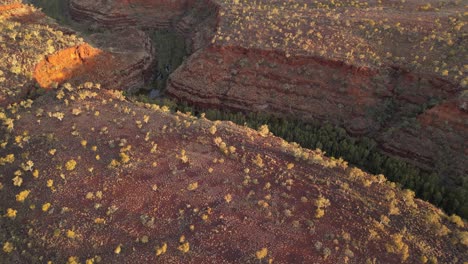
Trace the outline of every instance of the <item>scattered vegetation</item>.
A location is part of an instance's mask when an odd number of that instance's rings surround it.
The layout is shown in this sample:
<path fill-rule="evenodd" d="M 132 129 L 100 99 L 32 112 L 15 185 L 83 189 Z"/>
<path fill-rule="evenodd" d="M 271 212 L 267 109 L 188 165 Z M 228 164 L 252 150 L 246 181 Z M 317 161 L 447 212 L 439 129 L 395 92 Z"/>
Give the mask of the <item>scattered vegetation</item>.
<path fill-rule="evenodd" d="M 376 223 L 372 241 L 354 240 L 345 231 L 339 235 L 319 230 L 332 214 L 335 222 L 346 223 L 343 217 L 329 210 L 325 219 L 321 219 L 335 197 L 318 195 L 317 189 L 341 192 L 353 202 L 344 199 L 342 204 L 332 203 L 341 212 L 348 212 L 351 206 L 361 202 L 370 208 L 361 209 L 358 205 L 350 216 L 362 220 L 366 228 L 375 220 L 372 214 L 362 218 L 361 213 L 375 212 L 383 207 L 375 201 L 384 193 L 389 204 L 405 213 L 418 208 L 412 191 L 401 191 L 392 183 L 382 184 L 386 179 L 382 176 L 371 176 L 359 169 L 349 168 L 344 159 L 326 158 L 321 150 L 311 151 L 294 144 L 268 137 L 269 131 L 297 139 L 302 145 L 313 144 L 336 153 L 353 153 L 358 161 L 373 154 L 373 148 L 366 144 L 361 150 L 359 141 L 350 138 L 334 127 L 324 128 L 254 115 L 249 116 L 215 111 L 207 112 L 205 116 L 214 119 L 220 116 L 258 128 L 258 132 L 243 129 L 234 133 L 228 131 L 238 129 L 224 123 L 219 126 L 205 120 L 179 114 L 167 114 L 169 108 L 129 103 L 112 92 L 95 93 L 93 83 L 75 89 L 64 85 L 43 98 L 45 111 L 21 103 L 0 109 L 0 182 L 0 195 L 3 201 L 0 222 L 5 231 L 0 233 L 0 241 L 3 247 L 0 259 L 26 258 L 36 262 L 56 261 L 70 263 L 100 263 L 131 256 L 136 252 L 148 251 L 164 262 L 175 255 L 187 260 L 208 243 L 209 248 L 220 247 L 220 252 L 231 254 L 230 249 L 212 239 L 200 240 L 205 237 L 220 237 L 224 233 L 239 239 L 238 230 L 259 222 L 270 235 L 317 237 L 322 234 L 326 240 L 309 243 L 324 260 L 338 261 L 338 255 L 347 262 L 356 255 L 362 256 L 361 247 L 374 246 L 376 240 L 390 233 L 390 225 L 408 224 L 423 225 L 404 221 L 417 219 L 415 215 L 379 216 L 382 224 Z M 434 212 L 424 219 L 438 234 L 443 243 L 434 242 L 437 251 L 445 241 L 454 240 L 454 251 L 468 244 L 468 233 L 459 228 L 464 226 L 463 220 L 455 215 L 448 217 Z M 402 262 L 415 259 L 412 249 L 435 237 L 428 232 L 429 239 L 422 238 L 417 242 L 405 229 L 391 236 L 391 240 L 384 242 L 386 251 L 399 256 Z M 252 242 L 248 233 L 243 233 L 246 245 L 257 245 L 247 250 L 246 258 L 272 263 L 277 249 L 260 248 L 258 241 Z M 189 139 L 198 148 L 207 150 L 201 158 L 212 155 L 204 167 L 190 161 L 200 158 L 192 154 L 193 149 L 185 145 Z M 40 131 L 44 133 L 26 133 L 22 130 L 30 120 L 57 125 Z M 100 128 L 92 122 L 86 125 L 76 121 L 83 116 L 105 120 Z M 375 187 L 375 197 L 357 197 L 362 186 L 365 193 Z M 105 260 L 98 256 L 83 255 L 82 249 L 103 253 Z M 135 129 L 135 119 L 138 130 L 131 130 L 132 136 L 126 134 L 124 123 Z M 261 206 L 262 210 L 251 210 L 251 198 Z M 399 175 L 409 168 L 402 165 L 392 173 Z M 48 250 L 60 248 L 65 248 L 66 255 L 59 251 L 49 255 Z M 258 150 L 254 140 L 262 141 L 266 146 Z M 209 193 L 205 193 L 207 186 L 223 186 L 211 189 Z M 337 145 L 345 143 L 350 145 L 344 150 Z M 190 232 L 189 242 L 184 234 L 177 238 L 183 232 Z M 80 177 L 65 177 L 68 172 Z M 169 147 L 165 145 L 168 140 L 174 140 Z M 230 211 L 236 212 L 236 217 L 229 216 Z M 357 233 L 353 224 L 348 228 Z M 437 258 L 428 255 L 434 263 Z M 171 256 L 167 254 L 169 243 Z M 56 105 L 47 105 L 52 100 Z M 9 204 L 16 199 L 19 203 Z"/>
<path fill-rule="evenodd" d="M 330 206 L 330 201 L 322 196 L 319 196 L 315 202 L 316 209 L 315 216 L 316 218 L 320 218 L 324 216 L 325 212 L 325 210 L 324 209 L 329 206 Z"/>
<path fill-rule="evenodd" d="M 331 1 L 321 0 L 311 2 L 306 0 L 292 1 L 279 1 L 220 0 L 225 9 L 220 14 L 223 20 L 212 42 L 216 45 L 237 46 L 253 49 L 283 51 L 287 57 L 294 55 L 310 55 L 322 58 L 330 58 L 352 65 L 379 67 L 383 65 L 399 65 L 408 69 L 434 73 L 444 78 L 449 78 L 466 87 L 468 80 L 463 60 L 456 54 L 466 54 L 466 44 L 465 33 L 466 21 L 463 9 L 463 1 L 441 1 L 419 5 L 413 1 L 360 1 L 338 0 Z M 427 24 L 428 11 L 436 13 L 438 17 Z M 401 17 L 401 10 L 405 10 L 405 18 Z"/>
<path fill-rule="evenodd" d="M 239 112 L 222 111 L 214 109 L 200 109 L 166 100 L 159 102 L 151 100 L 144 96 L 138 96 L 137 101 L 157 103 L 168 107 L 173 111 L 188 112 L 200 115 L 204 112 L 204 117 L 210 120 L 228 120 L 240 125 L 246 125 L 254 129 L 262 127 L 262 130 L 268 129 L 268 131 L 290 142 L 297 142 L 303 147 L 311 149 L 322 149 L 326 155 L 333 157 L 341 157 L 345 160 L 376 175 L 384 174 L 387 179 L 400 184 L 402 188 L 409 189 L 413 191 L 405 194 L 407 203 L 412 204 L 411 196 L 413 192 L 416 196 L 444 209 L 448 213 L 455 213 L 468 219 L 468 182 L 462 180 L 459 186 L 443 184 L 440 176 L 434 172 L 423 171 L 410 164 L 385 154 L 378 150 L 376 142 L 368 137 L 357 139 L 349 136 L 345 130 L 331 124 L 307 123 L 296 120 L 288 120 L 257 113 L 246 114 Z M 252 160 L 258 165 L 262 165 L 260 156 Z M 340 162 L 337 158 L 334 162 Z M 263 127 L 266 123 L 268 126 Z M 320 154 L 317 158 L 321 158 Z"/>
<path fill-rule="evenodd" d="M 77 162 L 75 160 L 71 159 L 72 160 L 67 161 L 65 165 L 65 169 L 69 171 L 71 171 L 75 169 Z"/>
<path fill-rule="evenodd" d="M 409 255 L 409 248 L 407 244 L 403 242 L 403 235 L 398 233 L 399 234 L 396 234 L 392 235 L 392 240 L 391 242 L 386 244 L 386 248 L 387 252 L 392 253 L 394 253 L 400 255 L 402 263 L 403 262 L 404 262 L 408 259 Z"/>
<path fill-rule="evenodd" d="M 18 98 L 29 87 L 34 87 L 34 83 L 32 73 L 34 66 L 45 56 L 65 48 L 83 43 L 83 40 L 73 34 L 67 35 L 53 27 L 43 24 L 38 24 L 24 23 L 7 19 L 0 18 L 0 48 L 3 50 L 0 54 L 0 97 L 9 98 Z M 28 7 L 33 13 L 35 9 L 32 7 Z"/>

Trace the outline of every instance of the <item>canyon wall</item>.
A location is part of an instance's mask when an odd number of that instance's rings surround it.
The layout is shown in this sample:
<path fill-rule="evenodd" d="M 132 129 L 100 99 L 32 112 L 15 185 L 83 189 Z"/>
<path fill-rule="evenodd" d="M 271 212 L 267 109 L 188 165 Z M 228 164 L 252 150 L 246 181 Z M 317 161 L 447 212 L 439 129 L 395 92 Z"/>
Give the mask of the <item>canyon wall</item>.
<path fill-rule="evenodd" d="M 212 0 L 181 0 L 173 1 L 165 0 L 151 1 L 147 0 L 137 1 L 92 1 L 70 0 L 69 5 L 69 11 L 72 18 L 77 21 L 84 23 L 88 23 L 91 28 L 96 27 L 104 27 L 113 29 L 120 28 L 136 27 L 143 29 L 169 29 L 174 30 L 185 36 L 189 54 L 209 44 L 214 34 L 217 22 L 218 11 L 219 7 Z"/>
<path fill-rule="evenodd" d="M 428 75 L 418 75 L 396 68 L 381 69 L 377 70 L 364 67 L 357 67 L 340 62 L 311 57 L 288 57 L 278 52 L 226 47 L 210 47 L 195 54 L 170 77 L 167 93 L 181 101 L 188 101 L 197 105 L 238 110 L 246 112 L 253 111 L 268 113 L 283 117 L 309 121 L 317 120 L 330 122 L 343 127 L 353 136 L 368 136 L 376 139 L 385 151 L 427 169 L 445 169 L 447 174 L 466 175 L 468 162 L 466 156 L 468 130 L 466 124 L 468 117 L 466 106 L 467 98 L 461 94 L 461 88 L 446 80 Z"/>
<path fill-rule="evenodd" d="M 100 83 L 104 88 L 134 91 L 143 87 L 151 77 L 151 73 L 154 57 L 154 50 L 150 39 L 144 32 L 133 29 L 114 30 L 111 35 L 99 33 L 93 34 L 88 37 L 88 41 L 93 45 L 87 43 L 61 50 L 53 54 L 46 56 L 35 66 L 34 77 L 40 86 L 44 88 L 51 88 L 56 86 L 65 82 L 78 83 L 89 81 L 96 83 Z"/>
<path fill-rule="evenodd" d="M 407 12 L 415 17 L 404 20 L 391 3 L 385 3 L 387 11 L 362 12 L 366 7 L 350 8 L 352 15 L 340 16 L 343 11 L 340 7 L 329 7 L 332 15 L 319 13 L 322 3 L 310 8 L 306 2 L 282 6 L 280 13 L 274 3 L 262 1 L 256 4 L 239 4 L 223 1 L 86 1 L 70 0 L 70 12 L 73 19 L 108 28 L 136 27 L 150 29 L 169 28 L 185 35 L 190 53 L 195 52 L 168 80 L 167 94 L 182 101 L 198 105 L 244 111 L 257 111 L 305 121 L 325 121 L 344 127 L 351 135 L 371 137 L 378 142 L 382 150 L 425 169 L 435 170 L 444 175 L 456 177 L 467 174 L 467 99 L 462 87 L 466 86 L 466 79 L 459 60 L 454 57 L 441 65 L 451 71 L 439 70 L 436 74 L 431 70 L 432 64 L 439 65 L 436 59 L 458 51 L 454 43 L 463 41 L 454 34 L 455 38 L 425 53 L 421 47 L 427 45 L 433 24 L 422 23 L 433 13 L 421 13 L 417 1 L 409 1 Z M 438 34 L 445 36 L 444 25 L 437 25 Z M 404 61 L 411 56 L 418 58 L 410 65 Z M 392 45 L 385 45 L 384 41 L 398 43 L 398 50 Z M 463 24 L 453 24 L 463 33 Z M 400 21 L 393 25 L 387 22 Z M 264 28 L 255 28 L 264 23 Z M 383 16 L 379 22 L 377 14 Z M 307 30 L 306 36 L 299 35 Z M 457 76 L 451 74 L 452 68 Z"/>

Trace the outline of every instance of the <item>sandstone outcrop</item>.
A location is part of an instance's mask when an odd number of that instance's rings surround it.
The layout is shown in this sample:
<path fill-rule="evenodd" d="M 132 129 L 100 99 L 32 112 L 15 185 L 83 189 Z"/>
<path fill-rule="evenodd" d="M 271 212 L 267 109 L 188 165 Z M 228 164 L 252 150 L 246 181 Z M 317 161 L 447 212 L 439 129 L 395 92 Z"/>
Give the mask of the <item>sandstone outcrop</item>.
<path fill-rule="evenodd" d="M 168 82 L 167 93 L 177 99 L 199 105 L 243 111 L 257 111 L 306 121 L 317 120 L 330 122 L 343 127 L 352 135 L 373 137 L 387 153 L 400 157 L 422 168 L 438 171 L 445 176 L 455 174 L 460 177 L 468 173 L 466 151 L 468 147 L 467 124 L 468 114 L 465 110 L 448 112 L 457 116 L 446 119 L 450 114 L 441 114 L 430 124 L 420 123 L 424 115 L 447 110 L 443 105 L 458 99 L 466 88 L 468 83 L 467 70 L 460 58 L 454 54 L 466 55 L 465 23 L 460 19 L 461 13 L 453 6 L 434 7 L 429 4 L 421 5 L 416 1 L 407 1 L 403 4 L 366 2 L 364 6 L 347 6 L 320 1 L 313 4 L 297 1 L 293 4 L 284 3 L 282 7 L 264 2 L 260 4 L 230 4 L 226 1 L 218 1 L 222 7 L 219 25 L 213 44 L 196 53 L 173 74 Z M 431 24 L 427 22 L 434 16 L 440 17 Z M 404 9 L 408 16 L 403 16 L 397 9 Z M 455 125 L 451 119 L 458 120 Z M 441 167 L 450 168 L 448 172 Z"/>
<path fill-rule="evenodd" d="M 115 30 L 110 33 L 97 33 L 89 36 L 88 41 L 98 48 L 91 47 L 89 44 L 85 44 L 63 50 L 48 56 L 36 65 L 34 77 L 42 88 L 50 88 L 66 81 L 73 83 L 79 83 L 84 80 L 102 84 L 104 88 L 114 89 L 118 89 L 130 91 L 140 89 L 151 76 L 150 72 L 153 64 L 154 51 L 149 37 L 144 33 L 135 29 L 126 29 L 122 30 Z"/>
<path fill-rule="evenodd" d="M 7 1 L 8 5 L 2 5 L 0 11 L 0 106 L 5 107 L 11 103 L 19 101 L 30 95 L 35 88 L 35 83 L 32 77 L 32 73 L 36 64 L 43 58 L 59 50 L 82 44 L 82 40 L 73 35 L 59 29 L 59 26 L 39 12 L 33 7 L 19 3 L 21 1 Z"/>

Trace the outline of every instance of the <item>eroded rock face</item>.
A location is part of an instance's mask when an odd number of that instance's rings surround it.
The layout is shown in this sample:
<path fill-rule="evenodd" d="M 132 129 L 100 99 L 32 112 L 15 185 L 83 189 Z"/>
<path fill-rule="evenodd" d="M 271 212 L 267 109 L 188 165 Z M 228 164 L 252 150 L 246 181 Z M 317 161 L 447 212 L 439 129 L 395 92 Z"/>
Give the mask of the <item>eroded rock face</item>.
<path fill-rule="evenodd" d="M 112 31 L 112 33 L 98 33 L 90 36 L 90 42 L 108 52 L 113 58 L 109 61 L 103 61 L 102 67 L 96 70 L 102 74 L 99 78 L 105 87 L 113 89 L 132 91 L 136 91 L 145 85 L 151 78 L 152 67 L 155 62 L 155 50 L 149 37 L 142 31 L 135 29 L 122 29 Z"/>
<path fill-rule="evenodd" d="M 329 61 L 312 57 L 286 57 L 282 53 L 234 48 L 213 47 L 201 51 L 195 54 L 170 77 L 167 93 L 182 101 L 188 101 L 198 105 L 248 111 L 264 112 L 288 118 L 296 118 L 306 121 L 319 120 L 331 122 L 344 127 L 352 134 L 358 136 L 370 136 L 378 139 L 387 151 L 425 168 L 433 168 L 434 162 L 448 155 L 455 157 L 448 164 L 461 174 L 467 171 L 465 153 L 467 138 L 467 130 L 466 121 L 468 117 L 466 111 L 450 111 L 451 114 L 442 114 L 448 108 L 437 106 L 427 110 L 422 110 L 422 105 L 430 105 L 435 98 L 442 102 L 453 100 L 460 94 L 460 88 L 448 81 L 425 75 L 418 75 L 395 69 L 382 70 L 356 67 L 337 61 Z M 439 116 L 429 124 L 420 123 L 419 118 L 434 112 Z M 407 125 L 401 125 L 406 118 Z"/>
<path fill-rule="evenodd" d="M 134 29 L 128 30 L 113 31 L 112 34 L 94 34 L 89 37 L 89 41 L 100 48 L 93 47 L 86 43 L 81 45 L 62 50 L 46 57 L 35 66 L 34 77 L 40 86 L 44 88 L 52 88 L 64 82 L 79 83 L 83 81 L 90 81 L 103 84 L 106 88 L 132 91 L 141 87 L 145 84 L 145 79 L 149 78 L 147 72 L 149 71 L 153 61 L 153 50 L 151 42 L 145 33 Z"/>
<path fill-rule="evenodd" d="M 91 27 L 124 28 L 131 27 L 147 29 L 164 29 L 169 28 L 183 34 L 186 38 L 186 43 L 190 53 L 207 45 L 213 37 L 217 22 L 218 7 L 212 0 L 185 0 L 129 1 L 92 1 L 70 0 L 70 14 L 73 19 L 85 23 L 89 23 Z"/>
<path fill-rule="evenodd" d="M 57 86 L 58 83 L 62 83 L 67 80 L 75 76 L 79 76 L 91 70 L 95 70 L 99 60 L 99 57 L 105 56 L 101 50 L 92 47 L 87 44 L 83 44 L 78 46 L 62 50 L 47 57 L 36 65 L 35 74 L 34 72 L 35 78 L 39 85 L 44 88 L 52 88 L 53 85 Z"/>

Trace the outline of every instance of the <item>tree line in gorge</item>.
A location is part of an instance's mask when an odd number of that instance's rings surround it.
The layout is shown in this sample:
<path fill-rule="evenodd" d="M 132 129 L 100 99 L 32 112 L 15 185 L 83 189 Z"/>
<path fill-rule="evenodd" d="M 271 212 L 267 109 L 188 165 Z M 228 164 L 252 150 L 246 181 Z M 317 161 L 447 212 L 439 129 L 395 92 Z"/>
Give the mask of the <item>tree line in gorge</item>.
<path fill-rule="evenodd" d="M 260 113 L 250 113 L 234 112 L 215 109 L 202 109 L 181 104 L 165 99 L 158 104 L 166 105 L 173 111 L 188 112 L 199 117 L 201 113 L 205 113 L 205 117 L 210 120 L 222 120 L 231 121 L 240 125 L 245 125 L 251 128 L 256 129 L 266 123 L 273 134 L 290 142 L 295 142 L 306 148 L 313 149 L 318 148 L 326 152 L 327 157 L 341 157 L 348 162 L 373 174 L 384 174 L 388 180 L 397 183 L 402 187 L 413 190 L 418 198 L 428 201 L 441 208 L 448 214 L 456 214 L 468 220 L 468 183 L 462 179 L 456 184 L 444 184 L 437 172 L 421 170 L 415 166 L 394 157 L 387 155 L 379 150 L 376 142 L 372 139 L 364 137 L 358 139 L 349 136 L 344 129 L 328 123 L 323 124 L 317 122 L 307 123 L 297 120 L 284 119 Z M 139 96 L 138 100 L 147 103 L 154 103 L 157 101 L 151 100 L 144 96 Z"/>

